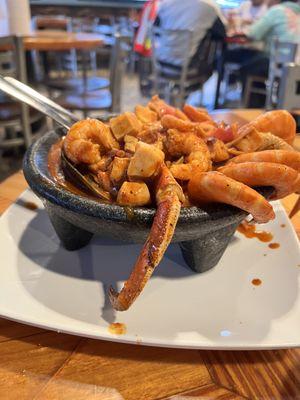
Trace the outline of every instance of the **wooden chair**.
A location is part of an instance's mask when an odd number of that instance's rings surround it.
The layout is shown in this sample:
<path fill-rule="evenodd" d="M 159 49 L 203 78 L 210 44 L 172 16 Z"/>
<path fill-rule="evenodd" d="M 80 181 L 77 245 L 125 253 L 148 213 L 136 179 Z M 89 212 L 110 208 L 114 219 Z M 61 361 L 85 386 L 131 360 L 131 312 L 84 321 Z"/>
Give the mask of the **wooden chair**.
<path fill-rule="evenodd" d="M 216 46 L 211 39 L 210 33 L 203 39 L 197 52 L 197 59 L 194 67 L 190 57 L 192 41 L 192 32 L 188 30 L 167 30 L 154 27 L 151 34 L 152 56 L 153 81 L 154 91 L 159 94 L 168 102 L 182 107 L 188 95 L 195 90 L 201 90 L 204 83 L 212 73 Z M 181 55 L 183 59 L 182 65 L 178 67 L 167 63 L 159 59 L 158 51 L 160 44 L 160 37 L 172 35 L 179 37 L 181 41 L 186 43 L 184 54 Z M 199 66 L 205 66 L 205 69 L 199 69 Z"/>
<path fill-rule="evenodd" d="M 75 67 L 72 69 L 74 73 L 72 77 L 66 76 L 51 77 L 45 80 L 45 83 L 50 90 L 67 91 L 77 92 L 81 94 L 92 91 L 109 87 L 109 79 L 102 76 L 97 76 L 97 71 L 98 67 L 97 62 L 97 57 L 100 49 L 88 49 L 86 50 L 72 50 L 72 54 L 74 54 L 75 60 Z M 70 19 L 70 30 L 74 32 L 82 32 L 91 33 L 96 32 L 99 22 L 99 17 L 89 17 L 85 16 L 83 17 L 78 17 Z M 81 76 L 88 71 L 92 71 L 93 76 L 87 76 L 85 84 Z"/>
<path fill-rule="evenodd" d="M 285 63 L 294 62 L 296 56 L 298 43 L 289 42 L 282 42 L 277 39 L 273 40 L 271 45 L 269 69 L 268 78 L 257 76 L 250 76 L 247 80 L 244 95 L 244 100 L 243 102 L 245 107 L 249 107 L 251 95 L 254 93 L 266 96 L 266 109 L 272 109 L 276 105 L 278 92 L 279 83 L 282 73 L 282 67 Z"/>
<path fill-rule="evenodd" d="M 279 86 L 277 108 L 282 109 L 286 109 L 296 113 L 300 116 L 300 66 L 293 63 L 286 63 L 282 68 L 282 75 Z"/>
<path fill-rule="evenodd" d="M 70 110 L 78 110 L 82 111 L 85 117 L 92 111 L 107 111 L 116 113 L 120 111 L 121 84 L 124 67 L 124 54 L 122 45 L 124 38 L 116 33 L 115 38 L 115 43 L 111 53 L 109 87 L 108 89 L 96 90 L 89 92 L 80 93 L 76 92 L 65 93 L 59 96 L 56 100 L 63 107 Z"/>
<path fill-rule="evenodd" d="M 287 42 L 282 42 L 278 40 L 273 40 L 271 47 L 271 54 L 270 59 L 269 74 L 267 84 L 267 89 L 266 106 L 268 109 L 273 108 L 277 101 L 278 92 L 279 84 L 282 74 L 284 64 L 294 62 L 296 56 L 298 45 L 297 43 Z"/>
<path fill-rule="evenodd" d="M 293 63 L 288 63 L 283 66 L 282 71 L 282 77 L 280 81 L 277 108 L 287 109 L 292 113 L 296 120 L 299 129 L 300 111 L 300 65 Z M 289 217 L 292 218 L 295 214 L 299 212 L 300 208 L 300 195 L 293 208 L 290 213 Z"/>
<path fill-rule="evenodd" d="M 7 96 L 0 92 L 1 96 L 0 103 L 0 127 L 4 134 L 0 142 L 0 149 L 5 149 L 11 147 L 22 146 L 29 147 L 33 141 L 32 130 L 37 130 L 43 127 L 44 118 L 38 111 L 31 109 L 29 110 L 26 105 L 14 102 Z M 10 36 L 6 37 L 0 37 L 1 48 L 3 46 L 7 47 L 7 51 L 0 52 L 0 74 L 7 76 L 11 76 L 23 81 L 26 82 L 26 66 L 22 38 L 14 36 Z"/>
<path fill-rule="evenodd" d="M 35 62 L 35 74 L 40 77 L 40 80 L 44 83 L 50 79 L 49 74 L 52 73 L 61 77 L 65 76 L 65 71 L 70 71 L 74 76 L 77 72 L 76 51 L 72 49 L 64 52 L 52 52 L 42 53 L 34 51 L 32 52 Z M 36 30 L 42 30 L 53 29 L 65 32 L 72 32 L 72 18 L 61 15 L 38 15 L 32 18 L 32 27 Z"/>

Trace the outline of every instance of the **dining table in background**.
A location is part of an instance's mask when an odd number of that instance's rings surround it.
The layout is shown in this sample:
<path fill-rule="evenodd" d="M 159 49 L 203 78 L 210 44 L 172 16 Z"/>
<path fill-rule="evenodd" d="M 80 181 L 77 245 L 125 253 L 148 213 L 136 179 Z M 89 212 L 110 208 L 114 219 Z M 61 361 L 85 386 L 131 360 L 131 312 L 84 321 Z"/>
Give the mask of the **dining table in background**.
<path fill-rule="evenodd" d="M 15 38 L 17 67 L 18 73 L 18 78 L 22 83 L 27 83 L 28 78 L 26 64 L 26 51 L 38 51 L 44 53 L 44 54 L 50 51 L 63 52 L 70 50 L 78 50 L 82 51 L 83 59 L 83 67 L 82 71 L 83 89 L 85 90 L 87 86 L 87 74 L 86 61 L 87 57 L 86 52 L 104 46 L 104 42 L 103 35 L 92 33 L 85 33 L 67 32 L 56 30 L 37 30 L 28 35 L 20 36 Z M 31 138 L 31 130 L 28 105 L 22 103 L 22 123 L 23 129 L 27 138 Z M 11 50 L 11 45 L 0 45 L 0 52 Z"/>
<path fill-rule="evenodd" d="M 32 50 L 45 52 L 50 51 L 67 51 L 72 49 L 86 51 L 101 47 L 104 45 L 103 35 L 92 33 L 88 33 L 64 32 L 56 30 L 43 30 L 41 31 L 33 31 L 30 35 L 26 35 L 18 38 L 21 42 L 16 50 L 20 52 L 19 56 L 20 62 L 20 78 L 23 82 L 27 81 L 26 67 L 24 51 L 32 51 Z M 10 46 L 2 45 L 0 48 L 0 52 L 10 50 Z"/>
<path fill-rule="evenodd" d="M 288 399 L 300 399 L 300 348 L 262 351 L 224 351 L 175 349 L 143 346 L 139 343 L 135 345 L 84 338 L 50 331 L 0 318 L 0 399 L 45 400 L 52 399 L 75 400 L 149 400 L 168 399 L 174 396 L 174 400 L 203 399 Z M 0 184 L 0 214 L 6 210 L 28 186 L 21 171 Z M 214 115 L 216 119 L 245 123 L 251 120 L 262 111 L 256 110 L 245 110 L 227 111 L 221 110 Z M 281 201 L 288 213 L 295 203 L 297 195 L 291 195 Z M 295 215 L 292 220 L 295 230 L 300 238 L 300 215 Z M 295 147 L 300 150 L 300 138 L 296 138 Z"/>

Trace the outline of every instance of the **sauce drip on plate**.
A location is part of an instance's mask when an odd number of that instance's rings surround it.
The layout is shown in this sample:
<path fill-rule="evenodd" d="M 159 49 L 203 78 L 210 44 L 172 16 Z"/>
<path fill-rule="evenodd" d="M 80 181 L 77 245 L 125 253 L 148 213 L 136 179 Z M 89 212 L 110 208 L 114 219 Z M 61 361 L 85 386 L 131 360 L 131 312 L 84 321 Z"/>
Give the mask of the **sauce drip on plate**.
<path fill-rule="evenodd" d="M 126 325 L 123 323 L 119 323 L 115 322 L 117 323 L 111 323 L 108 328 L 108 329 L 111 334 L 120 335 L 126 334 L 127 330 Z"/>
<path fill-rule="evenodd" d="M 273 234 L 269 232 L 265 231 L 257 231 L 256 229 L 256 225 L 248 223 L 244 221 L 238 226 L 237 230 L 246 237 L 249 238 L 256 238 L 261 241 L 264 242 L 270 242 L 273 238 Z"/>
<path fill-rule="evenodd" d="M 251 281 L 251 282 L 254 286 L 258 286 L 262 284 L 262 281 L 260 279 L 256 278 Z"/>
<path fill-rule="evenodd" d="M 34 211 L 38 209 L 37 203 L 36 205 L 34 202 L 29 201 L 25 201 L 23 205 L 24 205 L 24 207 L 30 210 Z"/>
<path fill-rule="evenodd" d="M 278 243 L 273 242 L 275 243 L 271 243 L 267 246 L 271 249 L 276 249 L 280 247 L 280 244 Z"/>

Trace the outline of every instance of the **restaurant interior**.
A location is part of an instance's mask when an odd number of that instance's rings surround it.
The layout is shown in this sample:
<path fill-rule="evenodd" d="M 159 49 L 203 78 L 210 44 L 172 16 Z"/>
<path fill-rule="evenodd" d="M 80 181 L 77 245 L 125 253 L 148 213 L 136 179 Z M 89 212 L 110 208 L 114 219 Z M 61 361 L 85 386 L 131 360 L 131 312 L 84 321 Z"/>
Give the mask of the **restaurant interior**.
<path fill-rule="evenodd" d="M 268 109 L 285 108 L 293 111 L 298 121 L 299 93 L 299 14 L 291 15 L 290 31 L 285 32 L 279 37 L 275 26 L 271 34 L 254 33 L 247 36 L 253 25 L 268 11 L 267 1 L 254 0 L 242 2 L 230 0 L 216 1 L 213 19 L 206 28 L 199 28 L 205 15 L 199 11 L 199 25 L 194 17 L 190 23 L 192 4 L 188 4 L 181 20 L 176 19 L 176 2 L 170 2 L 170 14 L 163 9 L 163 19 L 159 15 L 160 1 L 126 0 L 105 1 L 69 0 L 33 0 L 29 1 L 1 1 L 0 17 L 1 35 L 1 74 L 14 77 L 29 84 L 39 91 L 49 96 L 64 107 L 86 117 L 129 110 L 136 104 L 146 105 L 152 95 L 157 93 L 170 104 L 180 107 L 186 102 L 197 107 L 205 107 L 210 111 L 218 109 Z M 20 107 L 8 96 L 1 93 L 0 113 L 1 125 L 1 149 L 0 180 L 4 179 L 21 166 L 22 156 L 32 140 L 52 123 L 35 111 L 25 129 Z M 20 36 L 20 47 L 14 43 L 15 36 Z M 157 48 L 161 45 L 167 47 L 164 54 Z M 220 26 L 215 29 L 214 20 L 218 19 Z M 12 48 L 4 51 L 10 39 Z M 65 37 L 68 44 L 59 43 Z M 168 42 L 163 35 L 169 36 Z M 26 58 L 22 66 L 22 57 Z M 256 40 L 255 35 L 262 36 Z"/>
<path fill-rule="evenodd" d="M 145 235 L 141 227 L 153 214 L 134 212 L 134 206 L 147 207 L 155 199 L 159 207 L 148 239 L 135 267 L 142 268 L 131 276 L 120 293 L 108 288 L 107 275 L 80 267 L 71 274 L 66 265 L 61 268 L 65 250 L 58 250 L 47 271 L 49 284 L 59 275 L 72 279 L 72 285 L 65 290 L 60 282 L 48 295 L 46 282 L 38 290 L 33 286 L 39 272 L 33 269 L 23 280 L 31 297 L 46 308 L 41 312 L 31 306 L 32 319 L 19 316 L 27 313 L 26 300 L 17 315 L 7 311 L 7 317 L 17 322 L 0 319 L 0 398 L 7 399 L 183 400 L 192 399 L 300 399 L 300 349 L 278 350 L 283 348 L 300 346 L 300 293 L 298 237 L 300 233 L 300 184 L 290 183 L 292 179 L 298 182 L 300 160 L 288 162 L 276 159 L 249 157 L 257 151 L 300 152 L 300 112 L 300 1 L 293 0 L 0 0 L 0 215 L 12 204 L 27 205 L 31 212 L 41 206 L 31 197 L 17 198 L 28 186 L 23 177 L 22 167 L 29 185 L 42 201 L 58 236 L 66 249 L 76 250 L 88 243 L 95 232 L 104 231 L 118 242 L 100 242 L 104 249 L 102 263 L 111 247 L 126 237 L 134 243 L 144 242 Z M 240 238 L 230 239 L 238 227 L 238 217 L 222 208 L 211 212 L 210 224 L 229 217 L 216 234 L 199 226 L 192 230 L 199 213 L 181 214 L 174 240 L 180 243 L 180 254 L 171 248 L 164 262 L 183 260 L 193 271 L 202 272 L 209 283 L 212 270 L 229 244 L 234 263 L 244 263 L 251 294 L 267 287 L 266 293 L 252 303 L 246 299 L 241 272 L 230 267 L 232 290 L 218 264 L 220 281 L 210 290 L 206 288 L 204 304 L 198 303 L 188 266 L 156 277 L 158 284 L 143 303 L 135 302 L 139 314 L 130 314 L 126 321 L 127 335 L 121 317 L 112 320 L 109 300 L 115 310 L 126 310 L 140 293 L 162 256 L 154 251 L 162 246 L 164 229 L 158 218 L 170 218 L 168 229 L 172 231 L 174 204 L 189 206 L 210 200 L 221 203 L 216 189 L 220 173 L 254 188 L 264 186 L 258 195 L 242 202 L 223 201 L 251 214 L 257 223 L 269 223 L 276 214 L 277 224 L 258 234 L 248 218 L 249 225 L 238 228 L 240 237 L 253 238 L 244 245 L 238 243 Z M 110 128 L 109 144 L 97 143 L 103 162 L 126 159 L 128 182 L 112 176 L 117 171 L 104 169 L 77 174 L 74 164 L 86 162 L 66 136 L 62 161 L 82 183 L 72 191 L 80 195 L 82 186 L 103 199 L 124 206 L 124 210 L 112 209 L 111 224 L 100 224 L 93 206 L 81 205 L 75 201 L 65 206 L 66 195 L 52 191 L 42 179 L 39 188 L 38 175 L 47 164 L 50 170 L 57 153 L 56 147 L 47 160 L 38 152 L 48 135 L 80 122 L 101 123 Z M 20 239 L 19 250 L 30 260 L 46 259 L 57 244 L 56 235 L 37 219 L 32 225 L 33 233 Z M 100 311 L 89 300 L 75 300 L 86 296 L 76 286 L 79 281 L 91 284 L 93 279 L 101 281 L 105 295 L 101 318 L 114 325 L 113 340 L 89 328 Z M 165 186 L 137 167 L 140 161 L 146 169 L 152 157 L 156 160 L 165 156 L 167 170 L 172 173 L 178 195 L 170 206 L 170 189 L 159 198 Z M 212 185 L 199 189 L 195 166 L 203 146 L 196 140 L 204 141 L 211 156 L 206 171 L 214 169 L 218 175 Z M 259 180 L 238 177 L 228 160 L 234 157 L 267 164 Z M 61 330 L 59 323 L 37 322 L 55 317 L 47 309 L 71 319 L 61 335 L 43 329 Z M 145 339 L 146 346 L 139 346 L 145 340 L 142 332 L 132 333 L 129 327 L 136 315 L 155 339 Z M 167 279 L 174 284 L 178 279 L 177 296 L 170 289 L 160 303 L 154 297 Z M 174 150 L 179 139 L 193 131 L 193 150 Z M 182 337 L 172 316 L 172 305 L 185 315 Z M 155 315 L 150 304 L 159 312 L 158 324 L 166 327 L 158 340 L 151 319 Z M 193 322 L 202 312 L 201 333 L 207 342 L 200 343 Z M 93 260 L 96 245 L 92 242 L 94 251 L 78 253 L 81 260 Z M 88 207 L 89 221 L 68 214 L 82 211 Z M 149 144 L 154 136 L 158 138 L 152 154 L 139 141 Z M 245 322 L 239 315 L 240 302 L 247 301 Z M 251 274 L 255 260 L 262 269 L 267 261 L 266 271 Z M 139 219 L 138 229 L 125 224 L 134 216 Z M 25 251 L 25 241 L 41 246 L 36 256 L 33 245 Z M 0 294 L 0 315 L 5 317 L 5 302 Z M 185 301 L 196 303 L 192 313 L 184 308 Z M 74 303 L 63 307 L 63 291 Z M 91 174 L 96 174 L 100 189 L 90 182 Z M 83 305 L 91 310 L 94 319 L 80 310 Z M 126 266 L 120 278 L 123 282 L 130 273 Z M 133 261 L 130 246 L 123 258 Z M 264 210 L 253 207 L 254 201 L 264 203 Z M 112 258 L 116 265 L 124 260 L 116 254 Z M 34 231 L 39 222 L 44 228 L 39 235 Z M 272 296 L 280 292 L 285 299 L 276 301 Z M 272 208 L 265 198 L 279 200 Z M 260 141 L 256 148 L 251 148 L 250 139 Z M 82 124 L 82 134 L 93 136 Z M 297 265 L 297 273 L 289 270 L 291 263 Z M 147 254 L 149 259 L 145 267 L 140 266 Z M 273 282 L 269 288 L 267 278 L 273 274 Z M 287 267 L 287 277 L 283 278 L 282 266 Z M 55 179 L 60 182 L 59 172 L 52 172 Z M 224 182 L 219 196 L 228 190 Z M 270 271 L 268 258 L 272 259 L 274 270 Z M 85 324 L 84 329 L 76 326 L 77 320 Z M 218 339 L 214 335 L 212 326 L 218 330 Z M 101 163 L 96 156 L 91 164 Z M 162 209 L 167 202 L 172 210 Z M 23 224 L 22 215 L 15 225 Z M 168 295 L 177 297 L 172 304 Z M 140 288 L 130 281 L 136 278 Z M 182 281 L 191 283 L 182 289 Z M 7 232 L 17 228 L 7 225 Z M 71 334 L 95 338 L 84 339 Z M 238 305 L 230 298 L 236 295 Z M 268 139 L 268 147 L 260 144 Z"/>

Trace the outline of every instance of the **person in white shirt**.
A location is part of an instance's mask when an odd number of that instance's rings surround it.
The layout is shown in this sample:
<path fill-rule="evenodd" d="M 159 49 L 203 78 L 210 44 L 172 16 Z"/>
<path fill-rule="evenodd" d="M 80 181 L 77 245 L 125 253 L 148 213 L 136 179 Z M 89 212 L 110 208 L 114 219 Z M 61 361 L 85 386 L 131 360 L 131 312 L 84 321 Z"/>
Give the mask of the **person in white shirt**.
<path fill-rule="evenodd" d="M 247 0 L 242 3 L 238 9 L 238 12 L 242 22 L 242 24 L 251 24 L 262 17 L 267 11 L 268 9 L 267 5 L 264 0 Z"/>
<path fill-rule="evenodd" d="M 162 29 L 171 30 L 188 30 L 192 32 L 191 47 L 188 55 L 189 59 L 193 58 L 202 40 L 211 29 L 212 35 L 223 40 L 226 34 L 222 19 L 223 19 L 220 9 L 214 0 L 163 0 L 160 5 L 158 11 L 157 25 Z M 175 33 L 171 35 L 166 35 L 160 38 L 157 52 L 159 60 L 180 67 L 183 62 L 183 58 L 187 44 L 185 39 L 180 34 Z"/>

